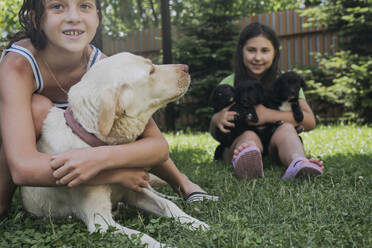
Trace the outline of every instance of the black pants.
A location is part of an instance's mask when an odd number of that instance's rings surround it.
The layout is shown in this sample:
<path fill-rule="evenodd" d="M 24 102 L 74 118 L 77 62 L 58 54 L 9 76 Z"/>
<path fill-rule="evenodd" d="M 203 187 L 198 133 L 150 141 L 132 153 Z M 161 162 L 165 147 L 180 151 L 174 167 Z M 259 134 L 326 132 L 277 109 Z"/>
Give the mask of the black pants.
<path fill-rule="evenodd" d="M 273 135 L 278 127 L 284 123 L 282 121 L 278 121 L 274 123 L 269 123 L 259 127 L 253 127 L 250 130 L 255 132 L 258 136 L 263 146 L 263 155 L 266 155 L 268 152 L 268 147 L 270 143 L 272 135 Z M 223 153 L 226 147 L 227 148 L 228 147 L 223 144 L 220 144 L 216 147 L 214 155 L 214 160 L 223 160 Z"/>

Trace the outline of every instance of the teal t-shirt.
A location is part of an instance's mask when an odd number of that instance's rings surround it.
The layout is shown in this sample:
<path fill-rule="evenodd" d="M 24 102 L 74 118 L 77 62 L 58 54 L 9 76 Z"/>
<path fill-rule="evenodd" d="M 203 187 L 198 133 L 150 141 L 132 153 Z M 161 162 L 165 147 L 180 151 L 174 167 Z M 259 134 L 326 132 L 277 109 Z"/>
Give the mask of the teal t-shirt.
<path fill-rule="evenodd" d="M 223 79 L 219 84 L 219 85 L 223 84 L 227 84 L 231 86 L 234 86 L 234 81 L 235 77 L 234 73 L 230 75 Z M 302 88 L 301 88 L 299 92 L 299 99 L 306 99 Z"/>

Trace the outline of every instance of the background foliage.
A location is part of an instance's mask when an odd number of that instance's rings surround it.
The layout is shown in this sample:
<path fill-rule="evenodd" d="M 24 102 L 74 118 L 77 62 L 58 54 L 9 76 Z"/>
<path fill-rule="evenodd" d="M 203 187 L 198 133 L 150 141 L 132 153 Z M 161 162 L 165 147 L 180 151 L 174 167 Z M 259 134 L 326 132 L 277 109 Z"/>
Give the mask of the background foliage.
<path fill-rule="evenodd" d="M 6 38 L 9 32 L 15 32 L 15 31 L 20 29 L 20 26 L 18 20 L 18 12 L 20 8 L 22 1 L 20 0 L 3 0 L 1 1 L 0 2 L 0 46 L 6 45 L 7 44 L 7 40 Z"/>
<path fill-rule="evenodd" d="M 232 72 L 232 58 L 236 44 L 236 37 L 239 31 L 233 24 L 236 19 L 241 16 L 250 16 L 260 13 L 289 9 L 301 6 L 301 1 L 287 0 L 276 1 L 272 0 L 261 1 L 245 0 L 229 0 L 225 1 L 217 0 L 170 0 L 171 24 L 180 31 L 180 37 L 173 41 L 173 55 L 175 63 L 184 63 L 189 65 L 193 81 L 188 93 L 195 101 L 184 105 L 182 101 L 172 106 L 172 117 L 176 118 L 181 115 L 192 114 L 197 120 L 192 128 L 206 131 L 212 111 L 207 105 L 210 93 L 217 83 Z M 148 27 L 160 27 L 160 1 L 114 0 L 103 0 L 104 8 L 108 14 L 104 21 L 104 32 L 116 37 L 123 36 L 131 30 L 136 30 Z"/>
<path fill-rule="evenodd" d="M 101 0 L 105 14 L 104 17 L 104 32 L 116 37 L 122 37 L 128 32 L 134 30 L 139 30 L 151 27 L 160 27 L 161 21 L 160 0 Z M 232 1 L 227 1 L 229 6 L 229 11 L 236 16 L 247 16 L 272 11 L 276 11 L 295 8 L 301 6 L 301 1 L 291 0 L 266 0 L 262 1 L 250 0 L 234 0 Z M 169 0 L 170 11 L 171 15 L 171 23 L 175 26 L 180 26 L 190 21 L 196 23 L 204 13 L 204 11 L 208 11 L 209 7 L 215 4 L 216 0 Z M 207 7 L 206 9 L 200 7 L 200 3 Z"/>
<path fill-rule="evenodd" d="M 205 9 L 201 14 L 191 20 L 187 20 L 180 28 L 181 30 L 179 39 L 174 43 L 175 49 L 174 48 L 175 62 L 189 64 L 191 76 L 193 81 L 187 95 L 192 96 L 195 101 L 188 104 L 180 104 L 179 110 L 184 114 L 193 114 L 197 116 L 198 120 L 197 122 L 198 126 L 207 127 L 212 110 L 208 106 L 208 100 L 210 93 L 219 81 L 231 73 L 231 63 L 233 52 L 236 46 L 235 42 L 238 31 L 232 22 L 236 17 L 231 11 L 234 1 L 228 0 L 216 0 L 212 2 L 200 2 L 199 4 L 201 9 Z"/>
<path fill-rule="evenodd" d="M 328 104 L 345 107 L 345 117 L 355 117 L 365 122 L 372 123 L 372 90 L 371 85 L 372 23 L 372 9 L 370 0 L 306 0 L 302 1 L 290 0 L 266 0 L 262 1 L 248 0 L 229 0 L 225 1 L 215 0 L 169 0 L 172 26 L 182 30 L 186 33 L 174 41 L 173 50 L 175 62 L 187 63 L 190 67 L 193 81 L 189 94 L 196 99 L 196 104 L 176 105 L 176 113 L 181 114 L 191 113 L 198 118 L 196 125 L 199 129 L 206 130 L 208 126 L 208 119 L 211 115 L 211 111 L 207 106 L 207 100 L 212 88 L 225 76 L 232 72 L 232 58 L 235 46 L 237 31 L 232 24 L 235 18 L 242 16 L 250 16 L 261 13 L 270 12 L 308 6 L 314 6 L 304 10 L 302 15 L 308 17 L 309 25 L 317 25 L 337 32 L 339 38 L 336 55 L 330 57 L 321 54 L 317 54 L 317 65 L 299 70 L 308 82 L 309 88 L 308 92 L 310 100 L 319 101 Z M 151 27 L 159 27 L 161 23 L 160 0 L 101 0 L 103 12 L 103 31 L 112 36 L 121 37 L 133 30 L 138 30 Z M 6 45 L 6 35 L 10 32 L 16 32 L 19 28 L 17 21 L 17 13 L 22 0 L 1 0 L 0 5 L 0 45 Z"/>
<path fill-rule="evenodd" d="M 349 50 L 353 53 L 363 55 L 371 54 L 372 50 L 372 43 L 371 45 L 372 35 L 371 29 L 372 25 L 372 4 L 370 0 L 327 0 L 321 5 L 310 8 L 302 11 L 303 15 L 307 17 L 309 22 L 306 26 L 310 25 L 315 26 L 322 27 L 326 29 L 336 31 L 341 38 L 339 41 L 338 47 L 343 50 Z"/>
<path fill-rule="evenodd" d="M 339 39 L 337 47 L 338 52 L 332 56 L 318 54 L 316 66 L 299 70 L 307 80 L 309 87 L 308 93 L 313 101 L 320 101 L 329 105 L 334 104 L 344 107 L 344 117 L 349 118 L 357 118 L 363 122 L 372 123 L 372 34 L 371 30 L 372 24 L 372 8 L 371 3 L 367 0 L 328 0 L 324 5 L 304 10 L 301 15 L 309 17 L 309 21 L 308 25 L 320 26 L 337 32 Z"/>

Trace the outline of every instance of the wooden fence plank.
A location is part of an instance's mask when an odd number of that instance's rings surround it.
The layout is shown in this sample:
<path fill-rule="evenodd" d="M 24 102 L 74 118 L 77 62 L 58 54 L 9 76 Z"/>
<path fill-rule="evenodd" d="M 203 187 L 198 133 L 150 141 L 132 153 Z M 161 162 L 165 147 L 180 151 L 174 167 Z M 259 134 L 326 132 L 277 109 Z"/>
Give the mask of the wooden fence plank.
<path fill-rule="evenodd" d="M 288 34 L 293 35 L 295 32 L 295 23 L 293 10 L 289 11 L 288 10 L 287 17 L 289 30 Z"/>
<path fill-rule="evenodd" d="M 310 64 L 313 65 L 315 64 L 315 58 L 314 54 L 316 51 L 317 50 L 316 45 L 316 35 L 313 34 L 312 37 L 311 44 L 312 42 L 311 53 L 311 60 Z"/>

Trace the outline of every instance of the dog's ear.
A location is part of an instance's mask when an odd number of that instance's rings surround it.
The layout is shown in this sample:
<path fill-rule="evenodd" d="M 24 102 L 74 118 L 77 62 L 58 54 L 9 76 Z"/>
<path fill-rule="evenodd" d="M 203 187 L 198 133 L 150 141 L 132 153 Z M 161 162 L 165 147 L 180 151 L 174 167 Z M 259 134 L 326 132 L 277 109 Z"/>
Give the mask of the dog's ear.
<path fill-rule="evenodd" d="M 103 136 L 107 136 L 110 132 L 114 122 L 116 113 L 116 109 L 119 95 L 119 92 L 113 89 L 105 89 L 102 94 L 100 100 L 98 114 L 98 129 L 99 133 Z"/>
<path fill-rule="evenodd" d="M 101 135 L 106 136 L 110 133 L 112 127 L 115 120 L 119 118 L 124 111 L 126 115 L 131 116 L 136 116 L 138 113 L 138 109 L 134 104 L 130 104 L 133 98 L 133 92 L 127 84 L 125 84 L 120 86 L 113 89 L 105 89 L 101 96 L 100 101 L 98 116 L 98 129 Z"/>

